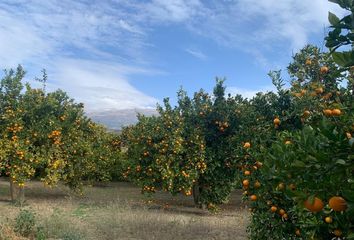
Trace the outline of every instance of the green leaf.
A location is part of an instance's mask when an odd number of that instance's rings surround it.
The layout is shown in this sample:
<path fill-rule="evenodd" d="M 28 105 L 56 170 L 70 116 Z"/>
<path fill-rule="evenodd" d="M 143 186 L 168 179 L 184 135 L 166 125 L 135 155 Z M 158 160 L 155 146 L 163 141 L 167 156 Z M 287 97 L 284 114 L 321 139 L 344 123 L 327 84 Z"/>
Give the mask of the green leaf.
<path fill-rule="evenodd" d="M 346 163 L 346 161 L 342 159 L 338 159 L 336 162 L 336 164 L 345 165 Z"/>
<path fill-rule="evenodd" d="M 345 190 L 347 191 L 343 191 L 343 197 L 346 199 L 350 202 L 354 202 L 354 191 L 350 190 Z"/>
<path fill-rule="evenodd" d="M 330 12 L 329 11 L 328 18 L 328 19 L 331 25 L 334 26 L 340 22 L 340 19 L 334 14 Z"/>
<path fill-rule="evenodd" d="M 299 160 L 295 160 L 291 165 L 294 167 L 303 168 L 306 166 L 305 163 Z"/>
<path fill-rule="evenodd" d="M 339 65 L 343 67 L 349 67 L 354 65 L 354 55 L 353 51 L 348 51 L 344 52 L 336 52 L 332 54 L 333 60 Z"/>

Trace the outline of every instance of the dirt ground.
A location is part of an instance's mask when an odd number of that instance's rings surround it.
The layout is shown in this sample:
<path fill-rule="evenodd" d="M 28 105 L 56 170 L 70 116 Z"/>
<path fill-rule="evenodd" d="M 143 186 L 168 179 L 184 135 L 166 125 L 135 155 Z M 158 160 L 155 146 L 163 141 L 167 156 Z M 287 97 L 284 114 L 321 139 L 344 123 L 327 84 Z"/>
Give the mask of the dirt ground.
<path fill-rule="evenodd" d="M 174 197 L 164 192 L 157 192 L 150 200 L 140 193 L 140 189 L 129 183 L 110 183 L 84 188 L 84 196 L 78 196 L 62 185 L 52 189 L 44 186 L 41 182 L 31 182 L 26 187 L 26 197 L 25 208 L 35 213 L 36 221 L 36 227 L 52 239 L 105 239 L 109 240 L 116 239 L 157 239 L 196 240 L 201 239 L 206 240 L 213 239 L 217 240 L 230 239 L 236 240 L 247 239 L 246 229 L 248 222 L 249 214 L 246 206 L 241 203 L 241 191 L 235 191 L 232 195 L 229 202 L 221 207 L 220 211 L 213 213 L 193 207 L 193 198 L 180 195 Z M 3 232 L 15 225 L 15 219 L 21 208 L 9 201 L 9 183 L 4 179 L 0 179 L 0 223 Z M 8 239 L 15 239 L 15 233 L 12 238 Z M 4 234 L 1 238 L 7 238 Z"/>

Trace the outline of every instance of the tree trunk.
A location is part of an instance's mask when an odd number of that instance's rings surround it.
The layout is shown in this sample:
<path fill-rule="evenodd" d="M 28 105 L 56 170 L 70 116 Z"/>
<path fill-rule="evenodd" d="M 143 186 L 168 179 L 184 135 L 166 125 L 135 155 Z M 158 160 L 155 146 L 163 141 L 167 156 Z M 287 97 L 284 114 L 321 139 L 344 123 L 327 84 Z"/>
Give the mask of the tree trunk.
<path fill-rule="evenodd" d="M 18 200 L 21 207 L 22 207 L 25 201 L 25 190 L 24 186 L 20 186 L 19 189 Z"/>
<path fill-rule="evenodd" d="M 193 190 L 192 188 L 193 194 L 194 204 L 199 207 L 200 201 L 200 195 L 199 186 L 200 185 L 196 184 L 194 185 L 193 186 Z"/>
<path fill-rule="evenodd" d="M 205 209 L 206 208 L 205 204 L 202 204 L 200 197 L 202 191 L 202 187 L 197 183 L 194 185 L 193 186 L 193 197 L 195 205 L 199 208 Z"/>
<path fill-rule="evenodd" d="M 10 178 L 9 182 L 10 180 L 10 193 L 11 201 L 14 202 L 15 200 L 15 188 L 14 190 L 15 186 L 14 183 L 11 177 Z"/>

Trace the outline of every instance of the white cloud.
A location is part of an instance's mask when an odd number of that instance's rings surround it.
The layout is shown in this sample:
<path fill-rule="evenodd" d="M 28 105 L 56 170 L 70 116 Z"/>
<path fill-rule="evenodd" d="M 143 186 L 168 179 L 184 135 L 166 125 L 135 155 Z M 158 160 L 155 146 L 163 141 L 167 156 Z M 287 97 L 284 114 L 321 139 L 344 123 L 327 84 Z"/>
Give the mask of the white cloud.
<path fill-rule="evenodd" d="M 92 61 L 73 59 L 62 59 L 56 63 L 55 69 L 49 69 L 49 89 L 53 90 L 59 88 L 67 90 L 70 96 L 75 96 L 76 101 L 85 103 L 85 109 L 89 112 L 101 110 L 121 109 L 140 108 L 148 108 L 155 107 L 158 100 L 143 93 L 137 90 L 129 84 L 128 77 L 131 74 L 143 73 L 151 74 L 156 74 L 152 71 L 147 73 L 145 69 L 134 68 L 117 64 L 105 63 L 99 63 Z M 60 79 L 51 84 L 51 79 Z"/>
<path fill-rule="evenodd" d="M 15 67 L 18 63 L 35 69 L 47 68 L 49 76 L 49 83 L 48 88 L 52 90 L 60 88 L 66 91 L 78 101 L 84 102 L 87 111 L 99 109 L 116 109 L 146 107 L 154 106 L 158 100 L 139 91 L 130 84 L 131 74 L 160 74 L 160 71 L 150 70 L 151 67 L 136 67 L 144 61 L 141 52 L 145 45 L 144 38 L 144 31 L 132 21 L 128 13 L 99 1 L 87 3 L 66 0 L 58 1 L 46 1 L 34 0 L 30 2 L 16 0 L 12 2 L 0 1 L 0 68 L 6 68 Z"/>
<path fill-rule="evenodd" d="M 226 93 L 229 94 L 231 94 L 233 96 L 238 94 L 244 96 L 242 97 L 250 99 L 253 98 L 257 93 L 262 92 L 264 92 L 263 93 L 271 91 L 276 92 L 276 88 L 273 86 L 264 86 L 257 89 L 250 89 L 234 87 L 229 87 L 226 89 Z"/>
<path fill-rule="evenodd" d="M 161 23 L 170 22 L 179 22 L 188 21 L 199 14 L 202 7 L 202 3 L 198 0 L 153 0 L 147 4 L 141 6 L 143 10 L 147 13 L 147 17 L 154 21 L 157 21 Z"/>
<path fill-rule="evenodd" d="M 270 61 L 268 56 L 289 53 L 302 47 L 313 33 L 321 33 L 327 23 L 328 10 L 343 13 L 337 6 L 324 0 L 303 1 L 295 0 L 280 1 L 276 0 L 229 0 L 225 1 L 215 0 L 204 1 L 194 0 L 152 0 L 144 2 L 137 0 L 87 1 L 55 0 L 46 1 L 40 0 L 14 0 L 10 1 L 2 0 L 0 4 L 0 68 L 13 67 L 19 63 L 37 68 L 48 68 L 51 78 L 56 80 L 55 85 L 69 91 L 75 98 L 86 103 L 89 108 L 113 108 L 150 106 L 157 101 L 134 88 L 129 82 L 133 74 L 161 74 L 157 71 L 150 71 L 149 56 L 145 51 L 153 45 L 148 36 L 157 26 L 178 25 L 183 26 L 194 34 L 210 39 L 225 47 L 244 51 L 252 55 L 257 63 L 264 68 L 269 69 L 280 65 L 279 62 Z M 204 61 L 208 56 L 200 51 L 195 48 L 181 49 Z M 252 90 L 234 88 L 234 92 L 241 91 L 249 97 L 256 92 Z"/>
<path fill-rule="evenodd" d="M 190 54 L 196 58 L 200 59 L 201 60 L 206 60 L 207 58 L 207 56 L 202 52 L 200 50 L 187 48 L 188 49 L 185 49 L 186 52 Z"/>

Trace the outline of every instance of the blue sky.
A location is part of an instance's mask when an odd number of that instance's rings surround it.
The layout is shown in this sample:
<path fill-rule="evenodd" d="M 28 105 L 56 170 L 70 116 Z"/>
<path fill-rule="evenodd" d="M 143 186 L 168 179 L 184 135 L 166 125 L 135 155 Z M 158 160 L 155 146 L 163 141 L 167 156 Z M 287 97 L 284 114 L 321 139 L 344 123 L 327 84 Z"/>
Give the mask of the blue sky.
<path fill-rule="evenodd" d="M 229 92 L 243 94 L 246 98 L 251 96 L 256 92 L 274 89 L 267 74 L 270 70 L 284 69 L 291 59 L 291 55 L 307 43 L 311 43 L 322 47 L 326 30 L 328 10 L 341 15 L 342 11 L 335 5 L 325 0 L 302 1 L 298 0 L 165 0 L 82 0 L 78 1 L 64 0 L 0 0 L 0 68 L 12 68 L 21 63 L 27 70 L 27 80 L 31 81 L 36 76 L 40 76 L 41 69 L 46 68 L 49 76 L 49 90 L 60 88 L 68 92 L 76 100 L 85 103 L 87 112 L 114 109 L 137 108 L 152 108 L 165 97 L 170 97 L 174 102 L 177 89 L 181 86 L 190 93 L 202 88 L 210 92 L 215 82 L 215 77 L 225 77 Z"/>

